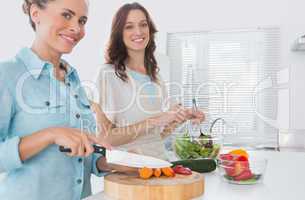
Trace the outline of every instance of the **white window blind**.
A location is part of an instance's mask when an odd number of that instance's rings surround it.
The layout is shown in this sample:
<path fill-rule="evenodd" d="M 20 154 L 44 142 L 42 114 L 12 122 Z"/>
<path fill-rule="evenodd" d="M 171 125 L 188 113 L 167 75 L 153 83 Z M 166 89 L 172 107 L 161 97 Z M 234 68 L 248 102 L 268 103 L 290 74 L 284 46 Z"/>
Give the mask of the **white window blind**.
<path fill-rule="evenodd" d="M 273 122 L 276 120 L 278 95 L 276 88 L 272 87 L 265 87 L 261 84 L 276 82 L 277 73 L 280 68 L 280 32 L 279 28 L 258 28 L 254 29 L 219 31 L 172 33 L 168 33 L 167 53 L 171 62 L 170 82 L 180 83 L 181 89 L 175 84 L 170 85 L 169 92 L 170 96 L 182 95 L 185 106 L 191 107 L 192 98 L 196 98 L 199 107 L 207 112 L 208 119 L 205 125 L 206 130 L 213 120 L 219 117 L 223 118 L 227 122 L 225 127 L 223 123 L 218 123 L 216 129 L 233 134 L 252 135 L 263 135 L 268 137 L 272 142 L 276 142 L 276 135 L 278 131 Z"/>

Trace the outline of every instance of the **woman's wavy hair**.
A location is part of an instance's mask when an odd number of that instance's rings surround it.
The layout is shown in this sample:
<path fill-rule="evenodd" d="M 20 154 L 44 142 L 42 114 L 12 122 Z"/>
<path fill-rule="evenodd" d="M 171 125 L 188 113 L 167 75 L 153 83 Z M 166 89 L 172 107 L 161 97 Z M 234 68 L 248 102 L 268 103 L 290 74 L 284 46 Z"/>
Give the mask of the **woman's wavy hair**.
<path fill-rule="evenodd" d="M 128 15 L 131 10 L 141 10 L 145 14 L 149 29 L 150 35 L 149 41 L 147 46 L 145 50 L 145 54 L 144 63 L 148 76 L 150 77 L 152 81 L 156 82 L 158 81 L 157 74 L 159 70 L 154 54 L 156 47 L 155 41 L 154 41 L 157 30 L 147 10 L 143 6 L 136 2 L 130 3 L 125 4 L 118 10 L 113 19 L 110 38 L 109 45 L 107 49 L 105 57 L 106 59 L 106 63 L 114 65 L 115 73 L 119 78 L 125 82 L 129 81 L 127 76 L 125 62 L 128 56 L 128 52 L 123 40 L 123 34 L 124 28 Z"/>

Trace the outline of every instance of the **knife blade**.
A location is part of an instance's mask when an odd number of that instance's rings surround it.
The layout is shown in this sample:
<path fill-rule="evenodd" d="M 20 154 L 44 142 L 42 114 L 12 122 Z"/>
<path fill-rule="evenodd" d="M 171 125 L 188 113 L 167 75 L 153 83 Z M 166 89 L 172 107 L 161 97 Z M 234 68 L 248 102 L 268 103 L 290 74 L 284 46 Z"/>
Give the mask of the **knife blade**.
<path fill-rule="evenodd" d="M 121 150 L 116 149 L 108 150 L 107 150 L 103 147 L 95 145 L 93 145 L 94 151 L 94 153 L 98 153 L 101 154 L 106 157 L 108 163 L 116 164 L 130 167 L 141 168 L 145 167 L 152 168 L 163 168 L 172 166 L 172 163 L 171 163 L 167 161 L 149 156 L 142 155 Z M 71 152 L 71 149 L 60 146 L 59 149 L 60 152 L 64 152 L 68 153 Z"/>
<path fill-rule="evenodd" d="M 118 164 L 121 165 L 131 167 L 141 168 L 145 167 L 152 168 L 163 168 L 172 166 L 172 163 L 169 162 L 164 160 L 149 156 L 132 153 L 126 151 L 116 150 L 106 150 L 106 158 L 108 163 Z"/>

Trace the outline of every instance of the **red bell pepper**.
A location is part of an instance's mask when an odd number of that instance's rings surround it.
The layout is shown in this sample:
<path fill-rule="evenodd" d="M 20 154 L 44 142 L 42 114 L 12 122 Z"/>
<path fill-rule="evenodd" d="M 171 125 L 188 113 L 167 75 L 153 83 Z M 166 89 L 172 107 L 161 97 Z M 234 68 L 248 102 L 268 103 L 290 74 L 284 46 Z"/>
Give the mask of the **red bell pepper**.
<path fill-rule="evenodd" d="M 185 167 L 184 167 L 181 165 L 175 165 L 177 166 L 173 167 L 174 172 L 177 174 L 187 175 L 191 175 L 192 173 L 192 172 L 189 168 Z"/>

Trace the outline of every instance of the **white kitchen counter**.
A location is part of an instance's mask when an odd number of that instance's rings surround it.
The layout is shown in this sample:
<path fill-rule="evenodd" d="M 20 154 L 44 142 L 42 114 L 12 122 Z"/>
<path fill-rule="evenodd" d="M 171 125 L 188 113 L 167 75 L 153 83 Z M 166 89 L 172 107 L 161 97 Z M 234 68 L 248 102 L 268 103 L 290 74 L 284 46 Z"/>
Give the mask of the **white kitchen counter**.
<path fill-rule="evenodd" d="M 264 182 L 256 185 L 235 185 L 224 182 L 221 180 L 216 171 L 211 173 L 205 174 L 205 192 L 203 196 L 195 199 L 198 200 L 267 200 L 294 200 L 305 199 L 305 152 L 285 152 L 263 151 L 257 151 L 256 153 L 265 157 L 268 159 L 268 165 L 266 170 Z M 85 199 L 86 200 L 113 200 L 105 196 L 103 192 L 99 193 Z"/>

